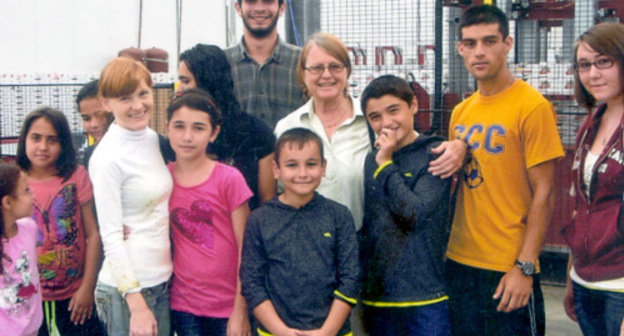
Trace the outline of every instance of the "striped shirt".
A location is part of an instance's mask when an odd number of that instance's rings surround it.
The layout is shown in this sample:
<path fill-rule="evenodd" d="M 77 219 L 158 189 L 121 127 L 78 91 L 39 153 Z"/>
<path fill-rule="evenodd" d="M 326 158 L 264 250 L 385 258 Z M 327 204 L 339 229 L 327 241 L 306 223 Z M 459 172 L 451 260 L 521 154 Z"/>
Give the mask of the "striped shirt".
<path fill-rule="evenodd" d="M 288 114 L 301 106 L 305 103 L 301 89 L 298 84 L 296 75 L 297 63 L 301 52 L 300 48 L 284 42 L 279 38 L 270 58 L 266 60 L 264 64 L 260 65 L 249 55 L 243 40 L 238 44 L 225 50 L 226 55 L 231 65 L 235 94 L 243 110 L 250 114 L 254 115 L 262 120 L 273 129 L 277 122 Z"/>

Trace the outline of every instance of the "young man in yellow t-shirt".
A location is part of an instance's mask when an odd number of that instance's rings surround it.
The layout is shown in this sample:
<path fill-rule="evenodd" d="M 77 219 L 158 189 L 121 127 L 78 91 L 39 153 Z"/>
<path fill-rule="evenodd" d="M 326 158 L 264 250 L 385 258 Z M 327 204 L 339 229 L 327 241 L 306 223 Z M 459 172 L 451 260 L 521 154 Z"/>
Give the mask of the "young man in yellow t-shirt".
<path fill-rule="evenodd" d="M 450 239 L 447 252 L 447 281 L 453 333 L 457 335 L 543 335 L 545 327 L 544 305 L 537 272 L 539 254 L 553 207 L 552 191 L 555 159 L 564 155 L 557 131 L 555 113 L 550 103 L 536 90 L 523 81 L 515 79 L 507 67 L 506 57 L 513 45 L 505 14 L 495 6 L 481 5 L 468 8 L 460 19 L 460 38 L 457 48 L 468 70 L 477 82 L 479 90 L 454 108 L 449 127 L 449 139 L 456 139 L 442 144 L 433 152 L 443 154 L 429 166 L 431 173 L 447 177 L 463 164 L 463 170 Z M 463 158 L 466 150 L 470 153 L 465 163 Z"/>

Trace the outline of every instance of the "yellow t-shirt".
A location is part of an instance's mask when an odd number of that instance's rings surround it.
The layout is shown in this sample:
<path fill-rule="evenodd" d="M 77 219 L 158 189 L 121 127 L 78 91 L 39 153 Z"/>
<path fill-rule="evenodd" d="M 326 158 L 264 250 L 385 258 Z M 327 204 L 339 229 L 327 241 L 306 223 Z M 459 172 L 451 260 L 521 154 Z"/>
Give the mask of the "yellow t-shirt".
<path fill-rule="evenodd" d="M 453 112 L 449 126 L 450 139 L 461 138 L 466 139 L 471 147 L 472 160 L 467 163 L 458 195 L 447 255 L 451 259 L 459 263 L 474 267 L 503 272 L 509 271 L 513 266 L 522 246 L 526 227 L 526 222 L 532 196 L 527 169 L 538 164 L 563 156 L 563 150 L 557 130 L 555 113 L 550 103 L 536 90 L 522 80 L 516 80 L 510 87 L 493 96 L 482 96 L 478 91 L 458 105 Z"/>

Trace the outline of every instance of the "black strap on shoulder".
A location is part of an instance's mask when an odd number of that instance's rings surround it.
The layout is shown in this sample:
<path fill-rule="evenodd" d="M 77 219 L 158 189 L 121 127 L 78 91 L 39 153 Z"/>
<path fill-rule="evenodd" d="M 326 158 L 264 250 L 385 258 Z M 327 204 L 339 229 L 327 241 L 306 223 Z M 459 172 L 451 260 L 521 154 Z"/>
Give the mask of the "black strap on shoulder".
<path fill-rule="evenodd" d="M 162 158 L 165 163 L 166 164 L 177 161 L 176 160 L 175 153 L 173 150 L 167 137 L 160 134 L 158 134 L 159 140 L 159 146 Z"/>

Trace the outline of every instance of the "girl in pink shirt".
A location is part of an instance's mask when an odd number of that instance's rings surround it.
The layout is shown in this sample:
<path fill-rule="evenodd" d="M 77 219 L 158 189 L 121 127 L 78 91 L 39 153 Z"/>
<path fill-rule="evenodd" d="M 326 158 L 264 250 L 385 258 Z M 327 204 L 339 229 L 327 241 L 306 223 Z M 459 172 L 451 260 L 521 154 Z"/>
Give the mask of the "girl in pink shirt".
<path fill-rule="evenodd" d="M 167 109 L 169 138 L 176 155 L 176 162 L 168 165 L 174 181 L 174 186 L 169 205 L 173 254 L 173 277 L 171 291 L 172 325 L 178 335 L 200 335 L 210 330 L 210 335 L 249 335 L 250 329 L 246 302 L 241 295 L 238 274 L 243 235 L 249 210 L 248 201 L 252 194 L 240 172 L 234 168 L 215 161 L 206 155 L 206 147 L 215 140 L 219 134 L 221 117 L 220 112 L 208 94 L 198 89 L 191 89 L 180 94 Z"/>
<path fill-rule="evenodd" d="M 12 164 L 0 164 L 0 271 L 2 275 L 0 282 L 0 335 L 36 335 L 42 322 L 41 291 L 36 263 L 35 238 L 38 231 L 36 223 L 29 217 L 32 213 L 32 202 L 33 198 L 25 175 L 21 173 L 19 167 Z"/>
<path fill-rule="evenodd" d="M 94 313 L 94 288 L 101 255 L 101 243 L 93 210 L 93 196 L 91 184 L 86 170 L 77 164 L 77 157 L 71 141 L 71 134 L 67 120 L 62 112 L 48 107 L 42 107 L 31 112 L 25 118 L 18 142 L 17 163 L 27 175 L 29 186 L 33 191 L 34 199 L 33 218 L 39 226 L 36 242 L 45 321 L 38 335 L 103 335 L 104 331 Z"/>

